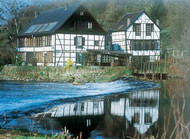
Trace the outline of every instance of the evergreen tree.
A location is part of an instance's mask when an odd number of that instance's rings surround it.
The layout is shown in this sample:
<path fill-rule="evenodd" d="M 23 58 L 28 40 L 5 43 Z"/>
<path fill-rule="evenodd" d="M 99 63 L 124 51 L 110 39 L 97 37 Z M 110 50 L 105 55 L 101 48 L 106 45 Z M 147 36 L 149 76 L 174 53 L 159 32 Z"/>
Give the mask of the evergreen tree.
<path fill-rule="evenodd" d="M 164 18 L 167 14 L 167 11 L 165 6 L 163 2 L 163 0 L 154 0 L 153 4 L 150 10 L 150 15 L 153 20 L 156 21 L 157 19 L 161 21 L 160 23 L 162 23 L 162 22 Z"/>

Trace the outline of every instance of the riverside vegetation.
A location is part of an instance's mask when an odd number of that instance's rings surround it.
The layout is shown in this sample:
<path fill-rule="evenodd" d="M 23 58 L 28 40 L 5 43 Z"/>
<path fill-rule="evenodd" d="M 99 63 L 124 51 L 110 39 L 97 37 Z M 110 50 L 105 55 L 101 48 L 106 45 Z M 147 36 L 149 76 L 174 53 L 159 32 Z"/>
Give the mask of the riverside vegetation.
<path fill-rule="evenodd" d="M 82 132 L 78 135 L 76 137 L 72 136 L 69 132 L 70 131 L 66 129 L 66 127 L 62 130 L 64 131 L 60 133 L 55 135 L 42 135 L 37 133 L 33 133 L 19 130 L 14 130 L 0 129 L 0 139 L 76 139 L 74 138 L 78 139 L 80 138 L 81 139 L 82 139 Z"/>
<path fill-rule="evenodd" d="M 116 80 L 123 77 L 129 76 L 132 74 L 131 70 L 127 67 L 126 66 L 118 67 L 78 67 L 74 66 L 69 69 L 70 70 L 65 70 L 64 67 L 49 67 L 29 66 L 4 66 L 1 71 L 0 74 L 0 80 L 5 80 L 26 81 L 31 81 L 60 82 L 75 82 L 79 83 L 94 82 L 106 82 Z"/>

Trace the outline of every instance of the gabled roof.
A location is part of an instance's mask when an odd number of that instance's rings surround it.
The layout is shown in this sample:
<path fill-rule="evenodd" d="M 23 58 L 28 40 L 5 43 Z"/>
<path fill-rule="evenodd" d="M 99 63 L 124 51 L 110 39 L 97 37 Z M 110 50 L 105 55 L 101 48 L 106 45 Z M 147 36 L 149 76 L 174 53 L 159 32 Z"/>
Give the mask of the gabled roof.
<path fill-rule="evenodd" d="M 127 19 L 129 18 L 131 22 L 129 25 L 135 21 L 135 19 L 139 17 L 144 11 L 138 11 L 140 12 L 131 13 L 127 13 L 117 24 L 113 27 L 112 31 L 122 31 L 126 30 L 128 26 L 127 25 Z"/>
<path fill-rule="evenodd" d="M 19 33 L 17 36 L 26 36 L 31 35 L 46 34 L 50 34 L 54 33 L 73 15 L 80 6 L 84 6 L 80 4 L 72 4 L 67 7 L 47 10 L 42 12 L 35 18 L 21 31 Z"/>

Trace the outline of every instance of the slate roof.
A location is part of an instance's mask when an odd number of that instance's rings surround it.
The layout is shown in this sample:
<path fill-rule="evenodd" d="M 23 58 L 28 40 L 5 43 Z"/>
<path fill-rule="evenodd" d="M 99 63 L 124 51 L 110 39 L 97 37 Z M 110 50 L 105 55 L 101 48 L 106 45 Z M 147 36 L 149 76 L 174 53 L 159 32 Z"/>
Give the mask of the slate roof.
<path fill-rule="evenodd" d="M 19 37 L 24 36 L 32 35 L 43 34 L 50 34 L 54 33 L 71 17 L 80 6 L 83 6 L 80 4 L 71 4 L 73 5 L 69 5 L 66 9 L 65 7 L 63 8 L 52 9 L 43 11 L 27 25 L 23 30 L 19 32 L 17 36 Z M 38 31 L 35 31 L 31 32 L 31 30 L 37 26 L 37 25 L 41 25 L 42 29 L 41 30 L 39 27 Z M 49 28 L 47 28 L 44 30 L 43 31 L 43 27 L 46 27 L 49 26 Z"/>
<path fill-rule="evenodd" d="M 135 20 L 136 19 L 145 11 L 140 11 L 138 12 L 132 13 L 128 13 L 115 25 L 112 29 L 112 31 L 122 31 L 126 30 L 128 26 L 127 25 L 127 18 L 129 18 L 131 22 L 130 24 L 132 24 Z"/>

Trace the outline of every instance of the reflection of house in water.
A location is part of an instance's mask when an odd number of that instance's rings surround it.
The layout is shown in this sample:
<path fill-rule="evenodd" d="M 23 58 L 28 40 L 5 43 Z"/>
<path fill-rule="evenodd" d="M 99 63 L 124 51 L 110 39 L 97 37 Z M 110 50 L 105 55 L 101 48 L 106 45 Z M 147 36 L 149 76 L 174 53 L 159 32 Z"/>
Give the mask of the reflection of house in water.
<path fill-rule="evenodd" d="M 73 132 L 71 133 L 77 134 L 82 131 L 85 139 L 90 136 L 93 138 L 97 136 L 108 137 L 112 137 L 114 136 L 119 137 L 124 134 L 128 136 L 135 134 L 136 130 L 141 134 L 145 134 L 152 125 L 158 120 L 159 106 L 159 89 L 156 90 L 142 91 L 130 93 L 122 94 L 119 95 L 117 94 L 98 99 L 90 99 L 82 101 L 78 101 L 74 103 L 68 103 L 56 106 L 48 111 L 42 114 L 37 115 L 37 117 L 45 117 L 44 127 L 48 127 L 47 123 L 50 123 L 49 127 L 54 127 L 54 130 L 59 130 L 65 126 Z M 53 119 L 54 122 L 48 122 Z M 38 119 L 41 121 L 43 119 Z"/>
<path fill-rule="evenodd" d="M 55 108 L 51 114 L 51 117 L 56 117 L 73 116 L 85 116 L 96 115 L 100 115 L 104 114 L 104 102 L 102 101 L 86 101 L 84 102 L 70 103 L 64 104 L 60 106 Z"/>
<path fill-rule="evenodd" d="M 144 134 L 150 127 L 155 122 L 158 120 L 159 108 L 159 91 L 157 90 L 153 90 L 151 91 L 142 91 L 129 94 L 129 97 L 127 98 L 120 98 L 119 100 L 111 102 L 111 114 L 113 115 L 125 117 L 129 122 L 133 124 L 135 128 L 139 131 L 140 134 Z"/>

